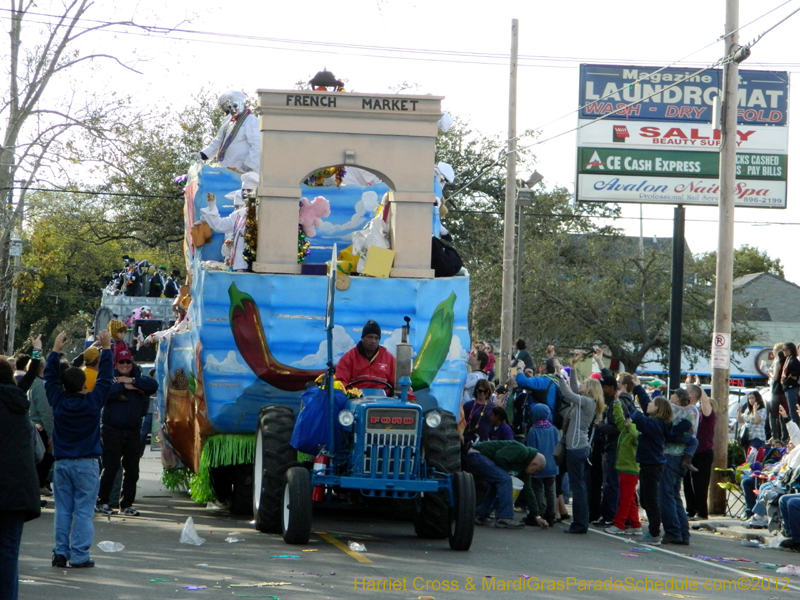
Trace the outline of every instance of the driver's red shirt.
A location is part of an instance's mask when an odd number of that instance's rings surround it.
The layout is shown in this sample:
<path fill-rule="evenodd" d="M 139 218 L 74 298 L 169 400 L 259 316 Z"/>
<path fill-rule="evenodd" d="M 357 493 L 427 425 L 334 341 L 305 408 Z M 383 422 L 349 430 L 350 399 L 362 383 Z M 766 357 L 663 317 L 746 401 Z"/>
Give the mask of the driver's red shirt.
<path fill-rule="evenodd" d="M 382 389 L 383 385 L 377 382 L 384 381 L 395 387 L 395 357 L 388 352 L 384 347 L 379 346 L 378 351 L 370 362 L 360 351 L 360 343 L 344 354 L 336 366 L 335 379 L 343 382 L 347 387 L 351 381 L 363 378 L 370 378 L 378 381 L 374 383 L 368 382 L 359 383 L 356 387 L 363 388 Z"/>

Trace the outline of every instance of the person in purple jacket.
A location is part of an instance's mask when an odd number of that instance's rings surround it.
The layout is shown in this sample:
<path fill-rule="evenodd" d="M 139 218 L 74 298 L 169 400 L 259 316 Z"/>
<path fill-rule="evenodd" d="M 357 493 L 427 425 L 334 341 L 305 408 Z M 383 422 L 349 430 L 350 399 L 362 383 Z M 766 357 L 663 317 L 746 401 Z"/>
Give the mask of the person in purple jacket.
<path fill-rule="evenodd" d="M 467 402 L 463 405 L 463 410 L 466 423 L 466 429 L 464 433 L 464 440 L 465 444 L 475 443 L 489 440 L 493 427 L 489 417 L 496 405 L 491 401 L 493 390 L 492 384 L 487 379 L 481 379 L 475 385 L 473 392 L 474 396 L 474 400 Z"/>
<path fill-rule="evenodd" d="M 500 440 L 514 440 L 514 433 L 508 421 L 508 416 L 505 408 L 495 405 L 490 414 L 489 419 L 492 425 L 492 429 L 489 435 L 489 441 Z"/>
<path fill-rule="evenodd" d="M 54 423 L 52 441 L 54 464 L 53 487 L 55 506 L 55 544 L 51 565 L 60 568 L 67 567 L 67 560 L 73 568 L 94 567 L 89 551 L 94 533 L 93 522 L 95 502 L 99 486 L 98 460 L 102 453 L 100 434 L 100 415 L 114 380 L 113 375 L 110 336 L 109 331 L 103 331 L 98 335 L 102 348 L 97 379 L 93 392 L 86 393 L 84 371 L 77 367 L 70 367 L 61 372 L 60 355 L 67 342 L 66 332 L 59 334 L 47 359 L 44 374 L 45 386 L 48 402 L 53 409 Z"/>

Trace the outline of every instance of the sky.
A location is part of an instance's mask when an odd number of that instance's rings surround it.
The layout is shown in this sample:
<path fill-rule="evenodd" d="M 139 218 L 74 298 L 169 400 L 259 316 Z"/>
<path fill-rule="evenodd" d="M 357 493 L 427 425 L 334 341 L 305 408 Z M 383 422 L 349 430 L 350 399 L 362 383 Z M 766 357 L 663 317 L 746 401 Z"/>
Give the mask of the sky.
<path fill-rule="evenodd" d="M 629 0 L 546 2 L 496 0 L 489 2 L 438 0 L 351 0 L 335 4 L 314 0 L 225 4 L 203 0 L 169 0 L 167 13 L 161 0 L 141 0 L 136 3 L 103 4 L 89 15 L 99 18 L 125 19 L 184 30 L 167 34 L 137 35 L 104 32 L 94 39 L 102 48 L 127 61 L 135 60 L 139 75 L 106 66 L 101 77 L 85 84 L 132 95 L 134 104 L 184 107 L 197 89 L 291 89 L 325 67 L 347 82 L 349 90 L 385 93 L 406 82 L 417 92 L 444 96 L 443 108 L 481 132 L 506 137 L 508 129 L 509 67 L 512 19 L 519 19 L 519 54 L 517 130 L 538 129 L 541 133 L 534 152 L 547 189 L 560 185 L 575 191 L 577 111 L 579 100 L 579 63 L 591 63 L 698 68 L 712 64 L 723 55 L 724 0 L 677 0 L 659 5 Z M 800 283 L 800 265 L 794 245 L 785 242 L 800 234 L 800 195 L 795 193 L 800 167 L 789 157 L 787 209 L 737 208 L 734 245 L 751 244 L 781 260 L 788 280 Z M 765 34 L 752 48 L 752 55 L 740 68 L 788 71 L 796 81 L 800 66 L 796 45 L 800 12 Z M 800 6 L 800 0 L 740 0 L 740 44 L 750 43 Z M 672 206 L 643 205 L 629 205 L 623 205 L 623 218 L 615 223 L 634 235 L 672 237 Z M 694 253 L 717 250 L 717 208 L 687 206 L 686 240 Z M 791 125 L 800 108 L 800 94 L 791 86 L 789 108 L 789 150 L 800 148 L 800 127 Z"/>

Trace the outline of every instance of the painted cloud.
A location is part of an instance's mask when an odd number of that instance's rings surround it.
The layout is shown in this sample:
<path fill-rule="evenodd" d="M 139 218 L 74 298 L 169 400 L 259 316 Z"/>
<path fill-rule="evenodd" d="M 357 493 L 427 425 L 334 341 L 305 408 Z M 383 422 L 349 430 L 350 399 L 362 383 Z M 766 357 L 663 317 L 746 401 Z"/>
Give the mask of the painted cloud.
<path fill-rule="evenodd" d="M 340 224 L 335 224 L 325 221 L 317 228 L 319 232 L 325 235 L 334 235 L 340 232 L 344 232 L 349 233 L 356 229 L 360 229 L 366 220 L 372 217 L 379 204 L 378 194 L 373 191 L 367 191 L 362 193 L 361 199 L 354 206 L 355 212 L 348 222 Z"/>
<path fill-rule="evenodd" d="M 237 355 L 235 351 L 229 351 L 225 359 L 221 362 L 214 356 L 210 354 L 206 357 L 205 369 L 214 373 L 252 373 L 251 369 L 246 365 L 239 363 L 237 359 Z"/>
<path fill-rule="evenodd" d="M 353 339 L 341 325 L 334 325 L 333 332 L 333 355 L 334 363 L 338 362 L 341 356 L 356 345 Z M 314 354 L 307 355 L 301 359 L 293 363 L 292 366 L 303 368 L 317 368 L 324 367 L 327 361 L 327 341 L 323 341 L 319 345 L 318 351 Z"/>

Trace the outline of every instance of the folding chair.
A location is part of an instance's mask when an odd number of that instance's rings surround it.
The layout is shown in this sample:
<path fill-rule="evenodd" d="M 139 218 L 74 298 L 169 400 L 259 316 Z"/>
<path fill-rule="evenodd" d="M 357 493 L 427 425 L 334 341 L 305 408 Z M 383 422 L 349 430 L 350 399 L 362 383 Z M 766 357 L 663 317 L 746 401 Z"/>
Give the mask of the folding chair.
<path fill-rule="evenodd" d="M 732 518 L 740 518 L 746 508 L 744 493 L 740 486 L 736 480 L 736 470 L 729 468 L 715 468 L 715 470 L 723 480 L 717 483 L 718 486 L 726 491 L 726 509 L 724 514 Z"/>

